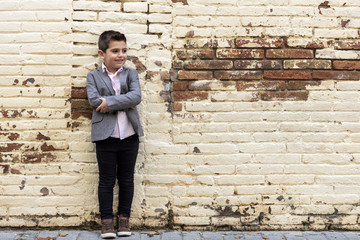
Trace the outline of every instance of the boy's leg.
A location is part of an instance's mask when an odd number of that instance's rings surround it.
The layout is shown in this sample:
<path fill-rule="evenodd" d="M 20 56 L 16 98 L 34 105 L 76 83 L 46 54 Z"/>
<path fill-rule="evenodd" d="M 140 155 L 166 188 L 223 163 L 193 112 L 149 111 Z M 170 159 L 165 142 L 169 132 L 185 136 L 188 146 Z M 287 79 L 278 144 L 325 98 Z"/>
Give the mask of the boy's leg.
<path fill-rule="evenodd" d="M 116 180 L 116 163 L 117 159 L 116 146 L 116 139 L 109 138 L 105 140 L 96 143 L 96 151 L 99 170 L 99 177 L 98 194 L 99 204 L 101 219 L 113 219 L 113 190 Z"/>
<path fill-rule="evenodd" d="M 121 141 L 121 151 L 118 152 L 118 171 L 117 175 L 119 188 L 119 196 L 118 215 L 122 215 L 128 218 L 130 217 L 131 206 L 133 198 L 134 192 L 134 181 L 133 183 L 134 175 L 134 170 L 139 147 L 139 139 L 136 134 Z"/>

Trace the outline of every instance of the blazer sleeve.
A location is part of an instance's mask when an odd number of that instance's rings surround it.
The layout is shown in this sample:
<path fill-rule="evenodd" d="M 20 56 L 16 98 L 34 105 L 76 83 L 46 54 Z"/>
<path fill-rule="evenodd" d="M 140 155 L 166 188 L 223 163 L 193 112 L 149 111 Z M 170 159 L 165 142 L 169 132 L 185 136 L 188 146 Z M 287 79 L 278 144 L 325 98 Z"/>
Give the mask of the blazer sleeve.
<path fill-rule="evenodd" d="M 136 70 L 134 69 L 129 69 L 129 78 L 128 91 L 127 93 L 114 96 L 104 96 L 107 102 L 109 109 L 110 112 L 128 109 L 137 105 L 141 102 L 141 91 L 138 74 Z"/>
<path fill-rule="evenodd" d="M 96 82 L 93 74 L 91 72 L 87 74 L 87 93 L 89 104 L 93 107 L 97 108 L 102 102 L 99 98 L 101 97 L 97 89 Z"/>

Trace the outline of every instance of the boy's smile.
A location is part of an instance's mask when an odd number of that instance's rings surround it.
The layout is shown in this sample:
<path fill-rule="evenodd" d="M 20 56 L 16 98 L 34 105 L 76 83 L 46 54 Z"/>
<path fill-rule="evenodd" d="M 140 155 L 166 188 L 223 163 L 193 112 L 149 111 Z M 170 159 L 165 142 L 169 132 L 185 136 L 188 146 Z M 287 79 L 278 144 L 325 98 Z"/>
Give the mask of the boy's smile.
<path fill-rule="evenodd" d="M 114 73 L 120 68 L 124 65 L 127 59 L 127 46 L 125 41 L 116 41 L 112 40 L 111 42 L 110 40 L 109 46 L 105 53 L 99 49 L 98 53 L 100 57 L 104 62 L 105 65 L 110 72 Z"/>

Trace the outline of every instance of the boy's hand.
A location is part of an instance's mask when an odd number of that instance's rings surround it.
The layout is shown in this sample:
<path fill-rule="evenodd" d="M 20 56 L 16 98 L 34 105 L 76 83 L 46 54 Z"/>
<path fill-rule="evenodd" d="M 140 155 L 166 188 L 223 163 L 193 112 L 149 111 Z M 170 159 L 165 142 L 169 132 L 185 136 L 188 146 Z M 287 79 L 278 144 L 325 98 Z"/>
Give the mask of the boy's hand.
<path fill-rule="evenodd" d="M 109 108 L 105 98 L 101 98 L 103 97 L 99 98 L 102 102 L 99 106 L 99 107 L 96 108 L 96 111 L 100 111 L 101 113 L 105 113 L 109 112 Z"/>

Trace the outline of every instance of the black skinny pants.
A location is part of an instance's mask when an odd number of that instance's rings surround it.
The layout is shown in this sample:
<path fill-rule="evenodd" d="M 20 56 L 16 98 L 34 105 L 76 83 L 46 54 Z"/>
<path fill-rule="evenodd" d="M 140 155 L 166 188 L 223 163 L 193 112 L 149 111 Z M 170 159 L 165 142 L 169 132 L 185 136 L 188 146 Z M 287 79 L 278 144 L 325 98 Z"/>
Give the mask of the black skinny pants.
<path fill-rule="evenodd" d="M 99 170 L 99 175 L 98 196 L 101 219 L 106 219 L 113 218 L 113 191 L 115 184 L 117 178 L 118 181 L 119 188 L 118 201 L 118 214 L 121 214 L 127 217 L 130 217 L 131 206 L 134 193 L 134 170 L 139 147 L 139 139 L 137 134 L 136 134 L 122 140 L 115 138 L 111 138 L 96 142 L 96 152 Z"/>

